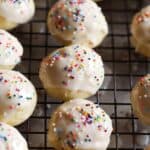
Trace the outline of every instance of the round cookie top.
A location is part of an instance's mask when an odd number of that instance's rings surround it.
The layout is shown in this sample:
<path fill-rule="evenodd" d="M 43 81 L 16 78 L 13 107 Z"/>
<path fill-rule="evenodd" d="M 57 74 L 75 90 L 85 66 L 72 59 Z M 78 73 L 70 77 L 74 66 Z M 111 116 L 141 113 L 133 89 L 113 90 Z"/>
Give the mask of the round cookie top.
<path fill-rule="evenodd" d="M 48 25 L 50 33 L 56 37 L 56 38 L 60 39 L 66 43 L 73 44 L 82 44 L 86 45 L 90 47 L 95 47 L 102 42 L 103 38 L 107 35 L 108 31 L 108 26 L 104 16 L 101 11 L 101 8 L 98 7 L 96 3 L 91 0 L 59 0 L 52 8 L 49 13 L 48 18 Z"/>
<path fill-rule="evenodd" d="M 134 37 L 138 42 L 143 43 L 144 41 L 144 44 L 149 44 L 150 47 L 150 5 L 144 8 L 134 16 L 133 21 L 131 27 L 131 31 Z"/>
<path fill-rule="evenodd" d="M 16 71 L 6 70 L 0 70 L 0 121 L 13 125 L 17 125 L 23 122 L 32 114 L 35 107 L 37 98 L 36 97 L 36 91 L 34 87 L 30 81 L 23 75 L 20 73 Z"/>
<path fill-rule="evenodd" d="M 26 23 L 28 21 L 33 17 L 35 11 L 35 7 L 34 2 L 33 0 L 1 0 L 0 3 L 0 16 L 1 16 L 10 21 L 18 24 Z"/>
<path fill-rule="evenodd" d="M 133 89 L 131 95 L 132 104 L 133 108 L 134 109 L 136 114 L 143 123 L 150 125 L 150 74 L 148 74 L 148 75 L 140 79 Z"/>
<path fill-rule="evenodd" d="M 0 122 L 0 149 L 3 150 L 28 150 L 28 148 L 27 144 L 25 140 L 19 132 L 15 128 L 8 125 L 4 123 Z"/>
<path fill-rule="evenodd" d="M 12 35 L 4 30 L 0 29 L 0 65 L 14 65 L 18 64 L 21 60 L 21 56 L 23 55 L 23 48 L 21 44 L 18 40 L 17 38 L 16 38 Z"/>
<path fill-rule="evenodd" d="M 86 150 L 105 150 L 107 147 L 109 143 L 112 130 L 112 124 L 111 120 L 107 114 L 97 105 L 90 101 L 82 99 L 75 99 L 61 105 L 61 106 L 56 109 L 52 116 L 51 121 L 49 125 L 49 132 L 48 136 L 51 143 L 56 149 L 75 150 L 75 149 Z"/>
<path fill-rule="evenodd" d="M 46 80 L 45 85 L 45 87 L 62 88 L 78 91 L 78 90 L 85 91 L 90 93 L 95 94 L 96 92 L 102 84 L 102 83 L 104 79 L 104 72 L 103 63 L 101 57 L 93 50 L 84 46 L 78 45 L 72 45 L 67 47 L 61 48 L 55 51 L 48 56 L 44 59 L 41 65 L 40 73 L 40 77 L 42 81 Z"/>

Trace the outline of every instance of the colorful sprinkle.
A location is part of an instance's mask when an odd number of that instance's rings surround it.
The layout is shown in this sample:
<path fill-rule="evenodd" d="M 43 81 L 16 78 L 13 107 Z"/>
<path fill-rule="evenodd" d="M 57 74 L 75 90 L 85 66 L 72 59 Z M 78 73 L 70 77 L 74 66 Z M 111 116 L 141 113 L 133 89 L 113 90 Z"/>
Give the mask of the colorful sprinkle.
<path fill-rule="evenodd" d="M 80 144 L 89 143 L 96 139 L 93 138 L 93 133 L 91 134 L 92 131 L 91 132 L 86 130 L 86 128 L 87 126 L 89 130 L 91 127 L 91 130 L 97 134 L 110 134 L 111 128 L 109 128 L 109 125 L 107 125 L 108 118 L 105 113 L 102 109 L 100 109 L 99 105 L 96 105 L 92 103 L 88 103 L 88 102 L 83 105 L 75 106 L 76 105 L 69 107 L 63 107 L 61 111 L 56 112 L 56 114 L 59 113 L 57 114 L 61 113 L 61 119 L 59 115 L 56 117 L 58 121 L 59 122 L 52 123 L 53 130 L 55 130 L 59 140 L 63 140 L 65 145 L 66 145 L 71 148 L 76 148 L 76 146 Z M 67 129 L 63 129 L 66 128 L 65 124 L 67 125 Z"/>
<path fill-rule="evenodd" d="M 75 80 L 80 77 L 79 76 L 80 73 L 88 71 L 87 64 L 93 64 L 93 66 L 96 66 L 96 63 L 99 63 L 100 65 L 99 60 L 100 60 L 99 55 L 98 55 L 93 51 L 88 50 L 84 48 L 77 46 L 79 45 L 75 45 L 71 47 L 70 52 L 73 48 L 73 53 L 69 52 L 69 49 L 68 51 L 64 48 L 65 49 L 60 49 L 56 51 L 55 51 L 46 58 L 45 58 L 43 62 L 45 66 L 46 67 L 50 68 L 57 67 L 57 63 L 61 64 L 61 60 L 63 64 L 66 64 L 64 67 L 62 64 L 62 70 L 64 73 L 66 78 L 64 78 L 61 82 L 62 85 L 66 86 L 70 86 L 71 80 Z M 90 71 L 90 74 L 88 73 L 91 79 L 92 78 L 95 82 L 96 86 L 100 86 L 104 75 L 103 72 L 96 76 L 97 73 L 93 72 L 91 73 Z M 65 62 L 65 57 L 66 59 L 67 60 L 71 60 L 65 63 L 62 61 L 64 60 Z M 90 61 L 93 60 L 93 62 Z M 104 66 L 99 66 L 102 67 Z"/>

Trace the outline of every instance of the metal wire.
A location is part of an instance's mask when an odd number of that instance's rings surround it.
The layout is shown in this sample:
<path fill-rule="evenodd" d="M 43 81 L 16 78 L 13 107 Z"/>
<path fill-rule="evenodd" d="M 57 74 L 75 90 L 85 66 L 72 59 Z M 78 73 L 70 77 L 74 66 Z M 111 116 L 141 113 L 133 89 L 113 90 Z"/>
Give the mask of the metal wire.
<path fill-rule="evenodd" d="M 134 53 L 134 49 L 130 43 L 130 26 L 132 15 L 143 7 L 143 0 L 103 0 L 105 1 L 97 3 L 103 8 L 104 15 L 105 14 L 109 24 L 110 32 L 108 36 L 105 40 L 103 44 L 95 49 L 103 56 L 104 64 L 110 68 L 109 70 L 106 70 L 105 78 L 106 78 L 104 85 L 97 93 L 96 95 L 91 98 L 101 105 L 105 109 L 109 112 L 113 120 L 114 124 L 114 131 L 112 136 L 113 144 L 110 144 L 109 150 L 138 149 L 143 149 L 143 147 L 139 147 L 136 145 L 135 138 L 136 135 L 150 135 L 150 133 L 143 133 L 135 130 L 135 122 L 137 119 L 133 114 L 133 113 L 129 98 L 125 101 L 121 101 L 122 97 L 118 98 L 118 94 L 124 93 L 129 94 L 137 78 L 149 72 L 149 61 L 139 55 Z M 42 107 L 43 113 L 39 115 L 34 114 L 29 120 L 22 125 L 18 127 L 25 136 L 29 144 L 30 150 L 43 150 L 54 149 L 47 145 L 47 123 L 49 118 L 51 114 L 51 110 L 61 103 L 60 101 L 47 97 L 46 93 L 40 83 L 38 76 L 38 71 L 42 57 L 46 56 L 51 50 L 61 47 L 55 40 L 51 38 L 50 34 L 48 32 L 46 23 L 48 10 L 52 6 L 53 2 L 50 0 L 36 0 L 37 7 L 36 14 L 35 18 L 28 24 L 21 26 L 12 32 L 22 41 L 25 49 L 25 53 L 22 64 L 16 68 L 24 73 L 34 83 L 36 87 L 38 92 L 39 98 L 37 109 Z M 118 121 L 128 120 L 131 121 L 131 131 L 120 131 Z M 127 107 L 131 111 L 131 115 L 127 115 L 121 116 L 118 113 L 118 109 L 121 107 Z M 132 138 L 131 139 L 130 143 L 123 147 L 121 147 L 119 143 L 121 136 Z M 35 121 L 37 125 L 42 122 L 43 126 L 39 129 L 32 127 Z M 31 137 L 40 137 L 36 142 L 32 142 Z M 134 71 L 134 66 L 136 66 L 138 65 L 141 70 L 139 71 Z M 108 85 L 108 80 L 112 81 Z M 125 81 L 128 86 L 124 85 Z M 110 95 L 109 99 L 106 95 Z M 126 139 L 122 142 L 126 143 Z M 38 143 L 42 143 L 39 147 Z M 48 107 L 51 107 L 50 112 Z M 112 112 L 109 110 L 113 110 Z M 42 142 L 40 141 L 42 138 Z"/>

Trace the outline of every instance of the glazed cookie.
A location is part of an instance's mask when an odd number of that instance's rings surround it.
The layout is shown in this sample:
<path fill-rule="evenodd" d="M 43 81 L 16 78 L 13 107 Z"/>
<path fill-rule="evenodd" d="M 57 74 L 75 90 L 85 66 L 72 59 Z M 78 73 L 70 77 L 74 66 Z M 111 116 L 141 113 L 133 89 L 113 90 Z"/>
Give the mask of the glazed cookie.
<path fill-rule="evenodd" d="M 133 21 L 131 27 L 131 32 L 132 34 L 131 41 L 133 45 L 136 49 L 137 52 L 140 53 L 145 56 L 150 57 L 150 5 L 144 8 L 134 16 Z"/>
<path fill-rule="evenodd" d="M 0 121 L 3 122 L 7 123 L 14 126 L 22 123 L 30 117 L 34 110 L 37 102 L 37 98 L 36 91 L 34 87 L 30 81 L 24 76 L 20 73 L 16 71 L 6 70 L 0 70 Z"/>
<path fill-rule="evenodd" d="M 148 75 L 140 79 L 135 86 L 132 91 L 131 96 L 131 100 L 133 108 L 134 111 L 137 116 L 142 122 L 143 123 L 149 125 L 150 125 L 150 74 L 148 74 Z"/>
<path fill-rule="evenodd" d="M 111 120 L 107 114 L 97 105 L 90 101 L 82 99 L 75 99 L 70 101 L 63 104 L 59 107 L 56 110 L 52 115 L 52 117 L 49 123 L 49 126 L 48 139 L 51 145 L 52 146 L 58 150 L 106 150 L 110 141 L 110 137 L 112 130 L 112 124 Z"/>
<path fill-rule="evenodd" d="M 35 5 L 33 0 L 0 0 L 0 29 L 7 29 L 5 30 L 15 28 L 18 24 L 22 24 L 27 22 L 33 17 L 35 10 Z"/>
<path fill-rule="evenodd" d="M 13 69 L 19 62 L 20 64 L 21 58 L 21 57 L 23 54 L 23 48 L 20 42 L 12 35 L 5 31 L 0 29 L 0 69 Z"/>
<path fill-rule="evenodd" d="M 18 130 L 13 127 L 10 126 L 4 123 L 1 123 L 0 121 L 0 150 L 28 150 L 27 142 L 26 141 L 23 137 L 19 132 Z"/>
<path fill-rule="evenodd" d="M 61 48 L 55 51 L 49 55 L 42 61 L 40 69 L 40 78 L 42 82 L 44 87 L 47 91 L 49 95 L 54 97 L 57 98 L 65 100 L 69 100 L 73 98 L 86 98 L 90 96 L 95 94 L 102 84 L 104 79 L 104 72 L 103 63 L 101 57 L 93 50 L 89 48 L 83 46 L 77 45 L 72 45 L 67 47 Z"/>
<path fill-rule="evenodd" d="M 98 7 L 96 3 L 91 0 L 59 0 L 51 9 L 48 16 L 48 26 L 50 33 L 65 44 L 82 44 L 92 48 L 97 46 L 102 42 L 104 38 L 108 33 L 108 26 L 104 16 L 102 12 L 101 13 L 101 8 Z"/>

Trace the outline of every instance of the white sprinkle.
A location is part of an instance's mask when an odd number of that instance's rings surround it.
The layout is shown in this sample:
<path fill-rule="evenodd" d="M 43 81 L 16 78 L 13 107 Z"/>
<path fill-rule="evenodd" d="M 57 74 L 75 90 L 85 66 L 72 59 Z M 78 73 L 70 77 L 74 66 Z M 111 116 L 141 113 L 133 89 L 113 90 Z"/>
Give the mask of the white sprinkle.
<path fill-rule="evenodd" d="M 54 124 L 53 122 L 52 126 L 56 126 L 55 122 Z"/>
<path fill-rule="evenodd" d="M 63 30 L 66 30 L 66 27 L 63 27 Z"/>
<path fill-rule="evenodd" d="M 53 65 L 53 63 L 51 63 L 50 66 L 51 68 Z"/>
<path fill-rule="evenodd" d="M 57 129 L 55 128 L 53 130 L 55 133 Z"/>
<path fill-rule="evenodd" d="M 59 117 L 62 118 L 62 112 L 59 112 Z"/>
<path fill-rule="evenodd" d="M 3 115 L 5 117 L 7 117 L 8 113 L 4 112 Z"/>
<path fill-rule="evenodd" d="M 144 98 L 147 98 L 148 97 L 146 93 L 144 96 Z"/>

